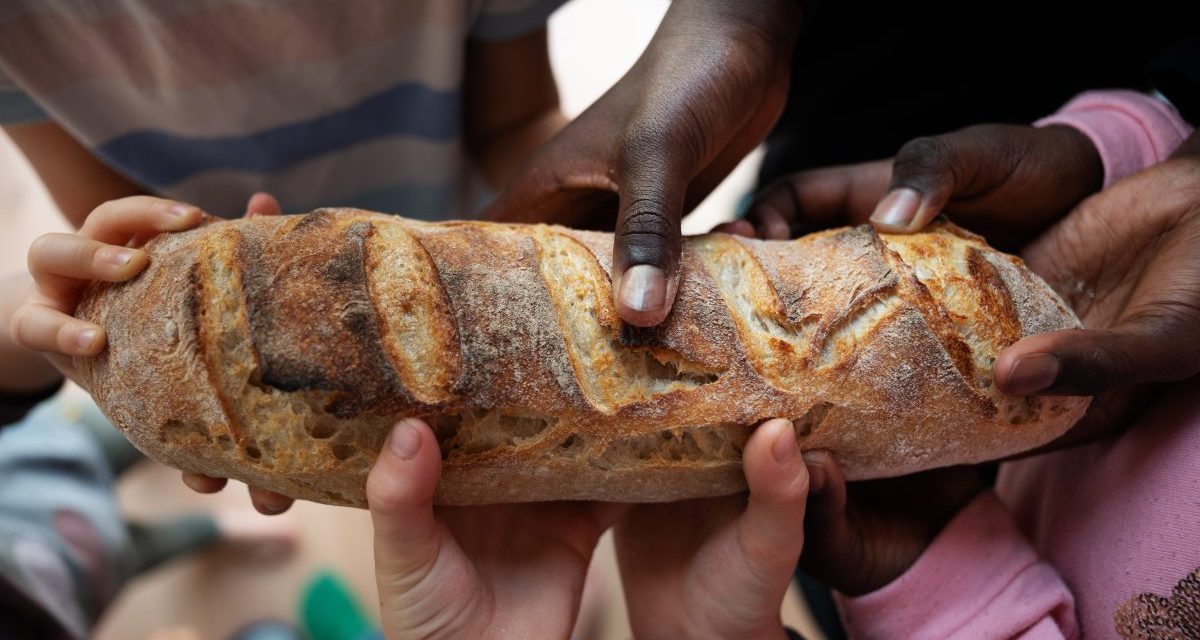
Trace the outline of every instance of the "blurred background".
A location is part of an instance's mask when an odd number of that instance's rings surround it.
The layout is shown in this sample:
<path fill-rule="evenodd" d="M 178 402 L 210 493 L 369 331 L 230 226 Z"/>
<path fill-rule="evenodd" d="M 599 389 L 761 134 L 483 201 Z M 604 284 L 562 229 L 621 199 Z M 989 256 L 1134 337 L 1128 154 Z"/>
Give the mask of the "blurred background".
<path fill-rule="evenodd" d="M 132 583 L 105 615 L 95 636 L 100 640 L 226 638 L 248 621 L 269 617 L 295 621 L 299 594 L 306 583 L 321 569 L 339 574 L 372 614 L 377 602 L 372 567 L 370 520 L 365 511 L 300 502 L 270 527 L 292 527 L 299 537 L 295 553 L 285 558 L 263 556 L 225 546 L 168 564 Z M 573 0 L 554 15 L 549 25 L 552 60 L 565 112 L 574 117 L 596 99 L 632 65 L 654 32 L 669 4 L 664 0 Z M 69 231 L 32 172 L 9 141 L 0 134 L 0 200 L 3 204 L 5 233 L 0 238 L 0 270 L 24 268 L 26 248 L 35 236 L 52 231 Z M 233 482 L 223 493 L 205 497 L 187 490 L 173 470 L 148 462 L 134 469 L 122 480 L 118 492 L 123 508 L 134 518 L 153 519 L 179 512 L 212 511 L 247 519 L 264 518 L 251 510 L 245 487 Z M 592 613 L 586 628 L 579 629 L 580 638 L 630 638 L 610 539 L 606 536 L 593 564 Z M 750 191 L 761 156 L 760 149 L 749 156 L 725 182 L 685 222 L 684 233 L 702 233 L 719 222 L 730 219 Z M 782 611 L 786 623 L 813 639 L 817 637 L 793 590 Z"/>

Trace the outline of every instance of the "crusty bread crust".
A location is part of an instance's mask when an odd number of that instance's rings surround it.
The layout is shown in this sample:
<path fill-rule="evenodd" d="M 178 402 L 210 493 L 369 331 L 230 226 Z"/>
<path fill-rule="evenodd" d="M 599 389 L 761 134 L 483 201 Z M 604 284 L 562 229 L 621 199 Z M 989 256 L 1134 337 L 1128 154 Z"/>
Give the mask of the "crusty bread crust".
<path fill-rule="evenodd" d="M 402 416 L 424 416 L 435 426 L 445 461 L 437 499 L 447 504 L 564 499 L 659 501 L 725 494 L 745 489 L 739 455 L 753 423 L 778 416 L 794 419 L 800 447 L 829 449 L 852 479 L 866 479 L 999 458 L 1045 444 L 1080 418 L 1089 400 L 1075 397 L 1012 398 L 994 389 L 990 370 L 998 351 L 1027 335 L 1080 326 L 1060 297 L 1018 261 L 945 221 L 912 236 L 880 236 L 868 227 L 835 229 L 787 242 L 765 242 L 714 234 L 687 239 L 677 302 L 666 323 L 650 330 L 620 324 L 611 301 L 611 235 L 544 226 L 463 222 L 430 224 L 361 211 L 329 209 L 298 216 L 219 221 L 150 242 L 150 268 L 129 283 L 92 285 L 77 314 L 106 328 L 109 346 L 100 356 L 77 361 L 83 380 L 107 415 L 149 456 L 183 469 L 238 479 L 295 497 L 335 504 L 365 506 L 365 477 L 392 424 Z"/>

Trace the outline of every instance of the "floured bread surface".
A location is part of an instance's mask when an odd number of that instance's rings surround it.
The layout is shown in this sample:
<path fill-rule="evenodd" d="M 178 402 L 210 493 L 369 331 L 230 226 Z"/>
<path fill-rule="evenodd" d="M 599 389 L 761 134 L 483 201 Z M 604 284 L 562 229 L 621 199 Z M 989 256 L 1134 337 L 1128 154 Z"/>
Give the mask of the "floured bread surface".
<path fill-rule="evenodd" d="M 742 491 L 741 451 L 754 423 L 774 416 L 793 419 L 800 447 L 829 449 L 854 480 L 998 458 L 1045 444 L 1081 417 L 1088 399 L 1072 397 L 1012 398 L 995 389 L 990 371 L 998 352 L 1024 336 L 1080 326 L 1064 303 L 1020 262 L 945 221 L 913 236 L 878 235 L 868 227 L 836 229 L 785 242 L 764 242 L 714 234 L 686 240 L 678 300 L 666 323 L 650 330 L 622 325 L 611 302 L 611 235 L 548 226 L 418 222 L 355 210 L 322 210 L 303 216 L 208 222 L 197 230 L 160 237 L 148 245 L 151 267 L 131 282 L 89 288 L 77 315 L 106 326 L 110 346 L 98 357 L 78 361 L 81 374 L 105 413 L 148 455 L 180 468 L 237 479 L 296 497 L 335 504 L 365 506 L 365 478 L 392 424 L 403 416 L 422 416 L 435 427 L 445 461 L 437 500 L 451 504 L 562 499 L 661 501 Z"/>

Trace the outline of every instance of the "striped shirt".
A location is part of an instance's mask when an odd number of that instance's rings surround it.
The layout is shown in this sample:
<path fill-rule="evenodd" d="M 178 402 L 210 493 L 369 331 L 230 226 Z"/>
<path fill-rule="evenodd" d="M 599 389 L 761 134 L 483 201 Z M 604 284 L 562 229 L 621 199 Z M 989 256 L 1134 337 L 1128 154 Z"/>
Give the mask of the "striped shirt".
<path fill-rule="evenodd" d="M 501 41 L 534 32 L 564 0 L 3 0 L 0 4 L 0 125 L 54 119 L 111 167 L 153 193 L 193 203 L 216 215 L 239 216 L 253 191 L 276 194 L 286 211 L 299 212 L 322 206 L 353 206 L 424 218 L 463 216 L 480 209 L 487 195 L 480 175 L 468 164 L 461 141 L 461 89 L 466 39 Z"/>

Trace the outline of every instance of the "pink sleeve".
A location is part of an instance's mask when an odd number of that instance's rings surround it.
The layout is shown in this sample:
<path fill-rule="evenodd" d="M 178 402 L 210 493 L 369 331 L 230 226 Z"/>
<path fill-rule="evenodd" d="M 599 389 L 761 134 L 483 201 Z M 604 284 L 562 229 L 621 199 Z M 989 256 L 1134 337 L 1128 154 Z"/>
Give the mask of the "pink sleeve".
<path fill-rule="evenodd" d="M 1108 186 L 1167 158 L 1191 132 L 1191 128 L 1173 107 L 1151 96 L 1133 91 L 1111 90 L 1086 92 L 1074 98 L 1054 114 L 1035 122 L 1034 126 L 1064 125 L 1076 128 L 1087 136 L 1097 148 L 1105 170 L 1104 187 Z"/>
<path fill-rule="evenodd" d="M 988 492 L 974 499 L 952 520 L 908 571 L 882 589 L 854 598 L 838 595 L 837 599 L 849 638 L 1075 638 L 1078 634 L 1073 597 L 1056 570 L 1040 560 L 994 493 Z"/>

